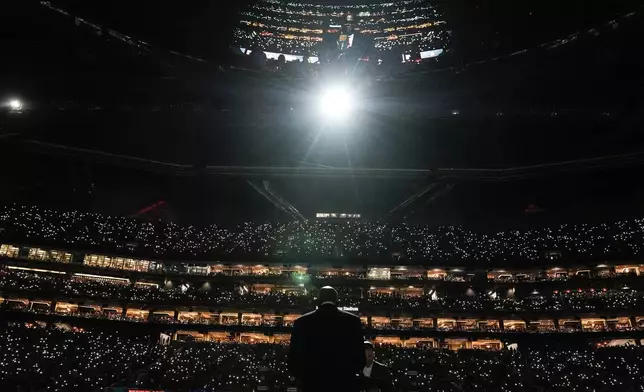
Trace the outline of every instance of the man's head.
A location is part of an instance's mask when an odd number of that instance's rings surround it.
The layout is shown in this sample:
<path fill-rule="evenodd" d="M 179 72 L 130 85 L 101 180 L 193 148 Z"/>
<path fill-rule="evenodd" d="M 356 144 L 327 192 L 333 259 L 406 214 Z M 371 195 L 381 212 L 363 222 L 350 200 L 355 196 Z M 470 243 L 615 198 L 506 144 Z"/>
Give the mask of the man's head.
<path fill-rule="evenodd" d="M 369 366 L 373 364 L 375 357 L 375 351 L 373 343 L 369 341 L 365 341 L 364 344 L 366 363 L 366 365 Z"/>
<path fill-rule="evenodd" d="M 337 305 L 338 301 L 338 294 L 336 290 L 332 287 L 330 286 L 325 286 L 320 289 L 319 294 L 319 298 L 320 304 L 324 304 L 325 302 L 329 302 L 334 304 Z"/>

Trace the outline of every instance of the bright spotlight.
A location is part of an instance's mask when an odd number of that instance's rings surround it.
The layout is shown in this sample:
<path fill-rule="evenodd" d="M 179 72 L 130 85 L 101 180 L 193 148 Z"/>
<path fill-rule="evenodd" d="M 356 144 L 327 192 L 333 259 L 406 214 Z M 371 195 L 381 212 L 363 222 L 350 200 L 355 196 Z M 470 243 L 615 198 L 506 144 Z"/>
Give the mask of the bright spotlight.
<path fill-rule="evenodd" d="M 9 105 L 10 109 L 14 111 L 18 111 L 22 110 L 23 106 L 22 102 L 18 99 L 13 99 L 9 101 Z"/>
<path fill-rule="evenodd" d="M 324 91 L 320 99 L 319 108 L 322 115 L 329 119 L 345 118 L 352 112 L 355 105 L 355 97 L 348 88 L 341 86 L 334 86 L 336 87 L 331 87 Z"/>

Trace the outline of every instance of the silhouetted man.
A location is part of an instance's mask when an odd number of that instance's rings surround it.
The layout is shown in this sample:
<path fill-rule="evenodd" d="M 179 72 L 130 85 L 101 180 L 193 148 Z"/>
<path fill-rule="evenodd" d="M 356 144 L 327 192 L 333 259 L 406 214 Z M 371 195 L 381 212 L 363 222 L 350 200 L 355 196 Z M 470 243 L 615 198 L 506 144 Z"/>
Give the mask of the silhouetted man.
<path fill-rule="evenodd" d="M 317 310 L 304 315 L 295 321 L 291 338 L 288 361 L 289 370 L 293 376 L 300 380 L 303 392 L 351 392 L 360 390 L 359 380 L 357 376 L 363 369 L 365 362 L 362 327 L 359 316 L 337 309 L 338 295 L 336 290 L 328 285 L 320 289 L 319 296 L 320 305 Z"/>
<path fill-rule="evenodd" d="M 379 391 L 382 392 L 387 392 L 391 390 L 391 381 L 389 369 L 384 365 L 375 361 L 375 349 L 373 344 L 369 341 L 364 341 L 364 350 L 366 362 L 362 372 L 362 389 L 367 392 Z"/>

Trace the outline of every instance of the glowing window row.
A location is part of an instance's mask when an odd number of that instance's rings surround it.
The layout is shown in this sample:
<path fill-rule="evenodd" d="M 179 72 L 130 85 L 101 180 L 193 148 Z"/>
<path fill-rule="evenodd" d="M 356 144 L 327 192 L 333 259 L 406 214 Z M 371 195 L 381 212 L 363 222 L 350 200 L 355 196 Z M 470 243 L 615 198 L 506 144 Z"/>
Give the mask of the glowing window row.
<path fill-rule="evenodd" d="M 78 304 L 66 302 L 55 302 L 48 300 L 30 300 L 23 298 L 0 298 L 0 303 L 7 309 L 84 317 L 118 319 L 140 322 L 217 325 L 222 326 L 247 326 L 290 327 L 300 315 L 296 314 L 225 312 L 220 313 L 166 309 L 153 310 L 131 307 L 124 308 L 117 305 Z M 644 329 L 644 316 L 630 317 L 625 316 L 613 317 L 593 317 L 529 320 L 484 320 L 473 318 L 428 318 L 360 316 L 363 326 L 376 330 L 428 330 L 472 332 L 476 331 L 491 332 L 578 332 L 627 331 Z"/>

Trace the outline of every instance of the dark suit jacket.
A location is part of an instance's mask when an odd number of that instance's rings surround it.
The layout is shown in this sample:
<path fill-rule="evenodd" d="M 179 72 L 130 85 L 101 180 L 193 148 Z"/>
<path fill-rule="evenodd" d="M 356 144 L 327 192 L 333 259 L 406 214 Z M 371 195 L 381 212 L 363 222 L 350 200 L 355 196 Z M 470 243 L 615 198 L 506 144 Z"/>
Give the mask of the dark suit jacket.
<path fill-rule="evenodd" d="M 366 377 L 362 376 L 362 389 L 366 391 L 377 389 L 383 392 L 389 392 L 392 388 L 391 377 L 388 367 L 378 362 L 374 361 L 370 377 Z"/>
<path fill-rule="evenodd" d="M 295 321 L 291 337 L 290 348 L 288 359 L 289 370 L 292 375 L 301 381 L 303 392 L 320 391 L 329 392 L 354 391 L 359 389 L 357 382 L 357 374 L 361 373 L 365 363 L 362 326 L 358 316 L 339 310 L 334 304 L 326 304 L 321 306 L 316 310 L 302 316 Z"/>

